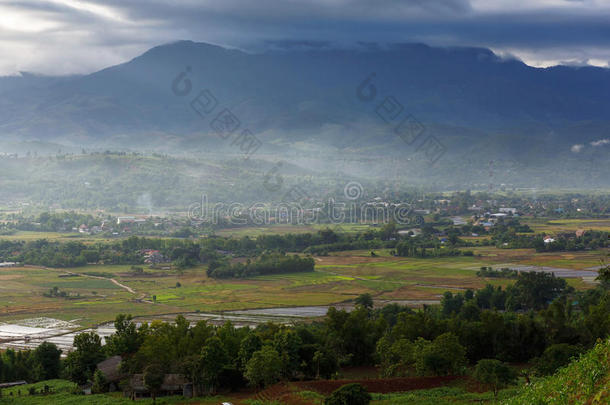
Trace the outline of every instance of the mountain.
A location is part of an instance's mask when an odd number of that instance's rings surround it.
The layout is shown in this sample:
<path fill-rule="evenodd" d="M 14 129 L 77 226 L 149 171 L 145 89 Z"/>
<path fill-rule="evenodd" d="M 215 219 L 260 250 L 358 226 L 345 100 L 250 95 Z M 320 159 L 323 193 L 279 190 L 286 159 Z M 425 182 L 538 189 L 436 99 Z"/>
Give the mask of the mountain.
<path fill-rule="evenodd" d="M 527 165 L 534 176 L 556 164 L 568 173 L 602 165 L 600 177 L 606 183 L 607 143 L 590 144 L 610 137 L 610 70 L 596 67 L 571 67 L 533 68 L 517 60 L 500 58 L 486 48 L 435 48 L 420 44 L 399 44 L 380 49 L 344 49 L 273 51 L 250 53 L 203 43 L 182 41 L 153 48 L 129 62 L 86 75 L 56 78 L 24 74 L 20 77 L 0 78 L 0 141 L 11 145 L 26 141 L 75 148 L 103 148 L 115 146 L 154 151 L 199 153 L 231 153 L 237 149 L 234 141 L 241 130 L 248 129 L 262 142 L 258 157 L 287 157 L 306 167 L 325 166 L 331 159 L 403 157 L 417 155 L 431 135 L 440 143 L 447 171 L 461 170 L 464 161 L 484 179 L 488 161 L 504 162 L 501 167 L 513 174 Z M 228 107 L 240 128 L 228 139 L 218 136 L 211 124 L 216 115 Z M 190 104 L 202 93 L 215 107 L 212 113 L 199 115 Z M 387 166 L 355 165 L 351 172 L 384 175 Z M 411 126 L 394 130 L 406 116 Z"/>
<path fill-rule="evenodd" d="M 28 75 L 0 80 L 2 102 L 1 129 L 8 135 L 17 134 L 40 138 L 80 135 L 96 138 L 134 132 L 181 133 L 203 132 L 199 117 L 190 110 L 188 103 L 199 90 L 209 89 L 221 105 L 231 107 L 247 127 L 258 132 L 272 130 L 295 132 L 316 130 L 326 125 L 336 125 L 354 130 L 354 121 L 375 123 L 374 108 L 356 97 L 356 89 L 370 73 L 375 72 L 374 84 L 378 90 L 377 104 L 392 95 L 421 122 L 486 130 L 504 130 L 515 127 L 541 127 L 558 130 L 583 121 L 607 122 L 610 115 L 610 70 L 592 67 L 556 67 L 544 69 L 533 68 L 515 60 L 502 60 L 487 49 L 471 48 L 433 48 L 419 44 L 406 44 L 383 50 L 278 51 L 252 54 L 202 43 L 182 41 L 156 47 L 128 62 L 85 76 L 57 79 Z M 180 97 L 172 93 L 172 81 L 187 67 L 191 68 L 192 95 Z"/>

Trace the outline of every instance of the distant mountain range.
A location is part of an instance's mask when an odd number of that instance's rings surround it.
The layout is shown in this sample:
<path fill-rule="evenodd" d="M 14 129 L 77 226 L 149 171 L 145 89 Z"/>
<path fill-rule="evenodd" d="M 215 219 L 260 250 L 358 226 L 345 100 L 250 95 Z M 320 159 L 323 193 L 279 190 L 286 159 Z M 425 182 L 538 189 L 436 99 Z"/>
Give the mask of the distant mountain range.
<path fill-rule="evenodd" d="M 457 159 L 525 159 L 530 162 L 608 156 L 599 152 L 606 144 L 592 145 L 610 137 L 610 69 L 560 66 L 543 69 L 530 67 L 519 61 L 501 59 L 489 50 L 478 48 L 435 48 L 420 44 L 403 44 L 380 49 L 270 51 L 256 54 L 190 41 L 182 41 L 156 47 L 128 62 L 84 76 L 46 77 L 29 74 L 0 78 L 0 142 L 34 141 L 83 148 L 118 146 L 160 151 L 180 151 L 229 152 L 235 148 L 234 140 L 247 128 L 262 144 L 261 155 L 309 153 L 309 157 L 320 157 L 326 152 L 331 155 L 399 156 L 424 148 L 430 136 L 441 145 L 443 152 Z M 232 135 L 225 130 L 238 126 Z"/>

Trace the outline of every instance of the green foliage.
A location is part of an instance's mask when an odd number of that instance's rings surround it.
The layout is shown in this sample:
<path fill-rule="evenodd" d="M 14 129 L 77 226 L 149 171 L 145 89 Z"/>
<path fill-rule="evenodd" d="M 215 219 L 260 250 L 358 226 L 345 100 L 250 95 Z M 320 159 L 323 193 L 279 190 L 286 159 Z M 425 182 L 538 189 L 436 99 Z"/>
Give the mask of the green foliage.
<path fill-rule="evenodd" d="M 539 309 L 543 308 L 556 298 L 563 294 L 568 288 L 567 283 L 565 279 L 556 277 L 553 273 L 537 272 L 520 272 L 517 280 L 512 289 L 509 290 L 509 296 L 507 299 L 507 307 L 514 310 L 521 309 Z"/>
<path fill-rule="evenodd" d="M 497 403 L 496 400 L 503 401 L 513 396 L 517 393 L 517 389 L 513 388 L 500 391 L 496 397 L 492 392 L 478 393 L 469 392 L 462 388 L 456 387 L 441 387 L 432 389 L 411 391 L 404 393 L 378 394 L 372 394 L 374 400 L 374 404 L 379 405 L 470 405 L 474 403 Z"/>
<path fill-rule="evenodd" d="M 306 257 L 302 258 L 296 255 L 290 256 L 277 253 L 275 254 L 263 254 L 257 261 L 253 262 L 247 261 L 246 264 L 238 263 L 233 265 L 216 262 L 210 263 L 207 273 L 209 277 L 220 278 L 230 278 L 235 277 L 239 278 L 250 277 L 259 275 L 306 272 L 313 272 L 315 263 L 312 257 Z"/>
<path fill-rule="evenodd" d="M 417 349 L 415 356 L 415 364 L 416 370 L 419 375 L 434 375 L 439 376 L 446 375 L 463 374 L 466 363 L 466 352 L 464 347 L 460 344 L 457 336 L 451 333 L 446 333 L 439 336 L 431 343 L 421 340 Z"/>
<path fill-rule="evenodd" d="M 154 401 L 158 392 L 163 384 L 165 373 L 162 367 L 158 364 L 155 363 L 148 366 L 144 369 L 143 379 L 145 385 L 150 391 Z"/>
<path fill-rule="evenodd" d="M 109 356 L 118 355 L 124 356 L 133 354 L 138 350 L 142 343 L 142 337 L 137 331 L 135 323 L 131 321 L 131 315 L 121 314 L 118 314 L 115 319 L 114 325 L 116 332 L 106 338 L 106 343 L 105 348 L 106 352 Z"/>
<path fill-rule="evenodd" d="M 502 268 L 498 270 L 495 270 L 491 267 L 482 266 L 476 274 L 479 278 L 480 277 L 501 278 L 514 279 L 518 277 L 519 272 L 516 270 L 512 270 L 509 268 Z"/>
<path fill-rule="evenodd" d="M 415 362 L 415 353 L 417 345 L 404 338 L 392 342 L 390 335 L 386 335 L 377 341 L 376 353 L 378 357 L 382 375 L 385 377 L 401 377 L 411 375 L 410 371 Z"/>
<path fill-rule="evenodd" d="M 372 309 L 373 307 L 373 300 L 372 296 L 368 293 L 367 293 L 359 295 L 356 299 L 354 304 L 359 305 L 365 308 Z"/>
<path fill-rule="evenodd" d="M 521 394 L 507 401 L 506 405 L 547 405 L 582 404 L 586 403 L 597 404 L 607 404 L 610 399 L 610 340 L 606 340 L 597 344 L 594 348 L 566 367 L 559 370 L 556 374 L 542 379 L 525 388 Z"/>
<path fill-rule="evenodd" d="M 244 374 L 250 384 L 255 387 L 262 387 L 270 385 L 278 381 L 282 373 L 282 360 L 279 353 L 270 346 L 263 346 L 261 350 L 254 352 L 251 358 L 246 365 L 246 370 Z"/>
<path fill-rule="evenodd" d="M 222 342 L 219 338 L 215 336 L 207 340 L 202 351 L 201 360 L 201 367 L 203 374 L 203 382 L 212 388 L 213 393 L 218 384 L 220 374 L 229 361 L 229 359 Z"/>
<path fill-rule="evenodd" d="M 106 379 L 104 375 L 100 370 L 96 370 L 93 376 L 92 393 L 96 394 L 103 393 L 107 391 L 107 383 Z"/>
<path fill-rule="evenodd" d="M 603 288 L 610 289 L 610 265 L 606 265 L 601 267 L 598 271 L 598 277 L 595 279 L 600 282 L 603 287 Z"/>
<path fill-rule="evenodd" d="M 507 364 L 495 359 L 481 359 L 477 364 L 473 376 L 477 381 L 492 388 L 494 395 L 497 395 L 499 389 L 504 388 L 515 382 L 517 377 L 513 369 Z"/>
<path fill-rule="evenodd" d="M 557 344 L 547 347 L 541 356 L 533 360 L 534 367 L 538 375 L 546 375 L 553 374 L 558 369 L 568 364 L 581 353 L 582 350 L 579 347 L 563 343 L 561 344 Z"/>
<path fill-rule="evenodd" d="M 355 384 L 346 384 L 334 391 L 324 402 L 325 405 L 368 405 L 372 398 L 371 396 L 362 385 L 354 383 Z"/>
<path fill-rule="evenodd" d="M 35 349 L 33 354 L 38 367 L 40 368 L 40 374 L 37 379 L 40 380 L 46 380 L 58 378 L 60 373 L 60 362 L 61 350 L 57 348 L 57 346 L 51 343 L 44 342 Z"/>
<path fill-rule="evenodd" d="M 66 360 L 66 370 L 67 374 L 71 380 L 79 384 L 84 384 L 91 379 L 98 363 L 105 359 L 100 337 L 94 332 L 84 332 L 75 336 L 74 341 L 74 346 L 75 350 L 69 353 Z"/>

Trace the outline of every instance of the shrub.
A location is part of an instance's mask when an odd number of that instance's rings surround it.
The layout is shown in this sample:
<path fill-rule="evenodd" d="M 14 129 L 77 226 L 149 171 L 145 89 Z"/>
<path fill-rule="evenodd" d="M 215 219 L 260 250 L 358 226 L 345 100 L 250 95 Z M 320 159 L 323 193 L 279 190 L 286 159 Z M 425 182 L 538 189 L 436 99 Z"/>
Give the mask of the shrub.
<path fill-rule="evenodd" d="M 333 392 L 324 402 L 325 405 L 368 405 L 372 399 L 371 396 L 362 385 L 355 383 L 344 385 Z"/>
<path fill-rule="evenodd" d="M 421 350 L 416 353 L 416 370 L 419 375 L 434 375 L 439 376 L 443 375 L 460 374 L 463 372 L 466 362 L 465 351 L 464 347 L 460 345 L 458 337 L 451 333 L 446 333 L 437 337 L 432 343 L 423 341 Z"/>
<path fill-rule="evenodd" d="M 482 359 L 477 364 L 474 373 L 474 378 L 481 383 L 488 386 L 492 389 L 494 396 L 497 396 L 498 390 L 507 386 L 515 382 L 516 378 L 516 374 L 512 368 L 505 363 L 494 359 Z"/>
<path fill-rule="evenodd" d="M 580 350 L 578 347 L 567 344 L 557 344 L 547 347 L 541 356 L 533 360 L 535 371 L 540 375 L 549 375 L 554 373 L 558 369 L 570 363 L 571 360 L 580 354 Z"/>

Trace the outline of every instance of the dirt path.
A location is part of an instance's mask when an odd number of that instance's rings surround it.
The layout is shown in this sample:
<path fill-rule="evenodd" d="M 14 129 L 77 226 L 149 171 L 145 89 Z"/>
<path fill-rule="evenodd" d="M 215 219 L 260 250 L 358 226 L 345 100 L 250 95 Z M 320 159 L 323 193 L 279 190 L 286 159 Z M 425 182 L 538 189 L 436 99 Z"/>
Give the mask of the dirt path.
<path fill-rule="evenodd" d="M 62 269 L 53 268 L 45 267 L 29 266 L 27 265 L 23 267 L 39 268 L 56 272 L 62 272 L 60 273 L 89 278 L 105 280 L 109 281 L 121 288 L 124 289 L 130 293 L 136 295 L 137 293 L 135 290 L 128 286 L 121 283 L 113 278 L 109 278 L 100 276 L 96 276 L 82 273 L 77 273 Z"/>
<path fill-rule="evenodd" d="M 130 293 L 134 295 L 138 293 L 133 289 L 121 283 L 115 279 L 114 278 L 110 278 L 99 276 L 90 275 L 81 273 L 77 273 L 66 271 L 64 271 L 65 273 L 73 275 L 79 276 L 96 279 L 107 280 L 111 282 L 119 287 L 124 289 Z"/>

